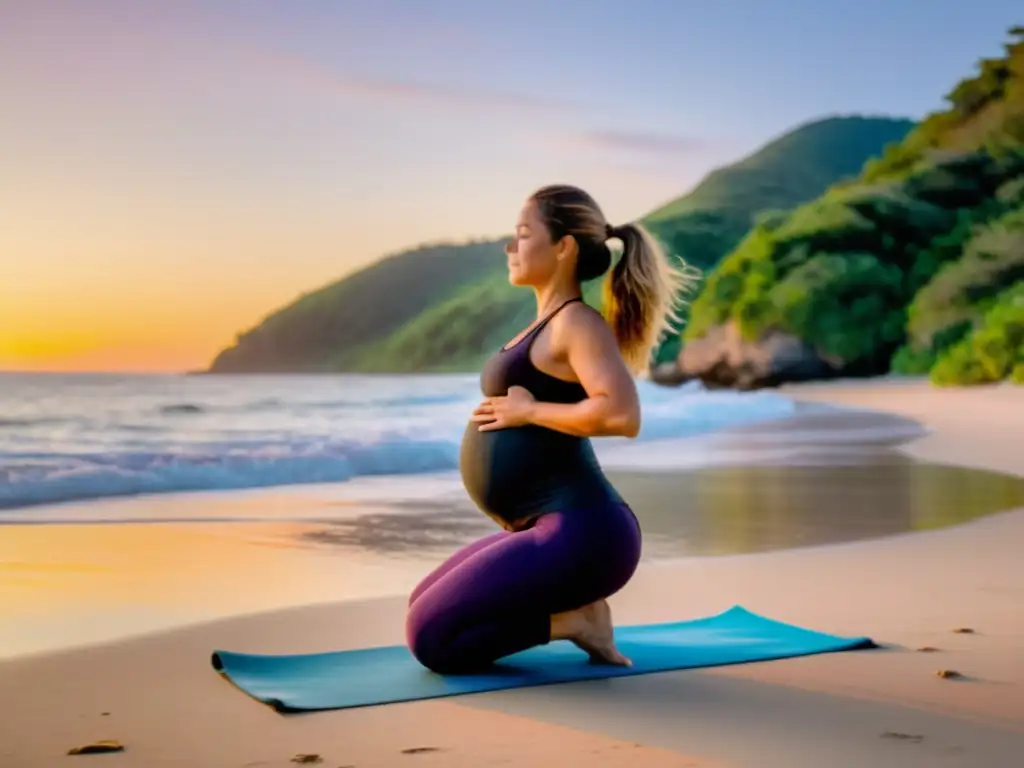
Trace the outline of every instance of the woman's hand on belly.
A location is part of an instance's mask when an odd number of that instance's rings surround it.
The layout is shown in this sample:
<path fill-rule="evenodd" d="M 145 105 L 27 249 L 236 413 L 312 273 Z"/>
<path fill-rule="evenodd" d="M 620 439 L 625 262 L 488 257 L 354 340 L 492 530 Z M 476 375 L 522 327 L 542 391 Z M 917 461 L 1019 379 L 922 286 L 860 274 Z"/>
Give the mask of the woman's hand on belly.
<path fill-rule="evenodd" d="M 511 386 L 505 396 L 490 397 L 483 400 L 473 412 L 470 420 L 479 424 L 479 431 L 488 431 L 523 426 L 530 423 L 531 414 L 536 403 L 535 399 L 529 391 L 519 386 Z"/>
<path fill-rule="evenodd" d="M 508 398 L 492 398 L 481 405 L 479 421 L 486 423 L 495 411 L 505 411 L 498 421 L 480 429 L 488 430 L 527 424 L 581 438 L 608 436 L 636 437 L 640 433 L 641 419 L 639 397 L 635 382 L 621 355 L 614 334 L 601 315 L 585 305 L 578 304 L 553 317 L 547 357 L 565 362 L 586 394 L 578 403 L 536 401 L 524 390 L 515 394 L 510 387 Z"/>

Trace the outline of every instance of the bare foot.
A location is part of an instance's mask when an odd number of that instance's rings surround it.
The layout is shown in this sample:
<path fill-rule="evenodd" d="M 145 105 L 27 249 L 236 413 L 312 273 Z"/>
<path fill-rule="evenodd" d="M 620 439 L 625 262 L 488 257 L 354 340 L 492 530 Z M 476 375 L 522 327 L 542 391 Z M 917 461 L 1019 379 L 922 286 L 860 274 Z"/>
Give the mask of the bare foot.
<path fill-rule="evenodd" d="M 567 639 L 589 654 L 592 662 L 622 666 L 632 666 L 632 661 L 622 655 L 615 646 L 613 628 L 610 608 L 605 600 L 601 600 L 574 611 L 574 630 Z"/>

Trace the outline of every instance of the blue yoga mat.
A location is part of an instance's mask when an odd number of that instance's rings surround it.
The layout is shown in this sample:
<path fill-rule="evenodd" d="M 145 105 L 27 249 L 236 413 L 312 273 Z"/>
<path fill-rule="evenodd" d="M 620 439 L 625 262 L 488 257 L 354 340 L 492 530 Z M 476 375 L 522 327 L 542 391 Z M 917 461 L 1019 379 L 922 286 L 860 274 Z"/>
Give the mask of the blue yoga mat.
<path fill-rule="evenodd" d="M 628 668 L 590 664 L 587 655 L 567 641 L 558 641 L 504 658 L 483 674 L 442 676 L 423 669 L 404 645 L 301 655 L 256 655 L 219 651 L 212 654 L 213 667 L 247 694 L 281 712 L 341 709 L 557 683 L 638 675 L 665 671 L 736 664 L 876 646 L 869 638 L 834 636 L 769 619 L 736 606 L 717 615 L 684 622 L 615 628 L 616 644 L 634 663 Z"/>

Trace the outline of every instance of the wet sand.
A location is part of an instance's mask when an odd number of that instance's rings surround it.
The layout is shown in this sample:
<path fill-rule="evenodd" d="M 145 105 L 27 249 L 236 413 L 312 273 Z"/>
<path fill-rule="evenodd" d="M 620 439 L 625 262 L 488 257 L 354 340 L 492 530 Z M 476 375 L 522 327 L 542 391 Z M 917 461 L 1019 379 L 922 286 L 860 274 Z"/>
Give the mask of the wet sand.
<path fill-rule="evenodd" d="M 404 600 L 391 598 L 286 609 L 0 663 L 0 765 L 58 765 L 71 745 L 97 738 L 119 738 L 129 746 L 125 753 L 89 759 L 123 765 L 287 765 L 296 752 L 320 752 L 328 765 L 553 765 L 581 759 L 602 765 L 901 766 L 1014 766 L 1024 749 L 1024 571 L 1016 561 L 1024 535 L 1024 510 L 998 511 L 1020 503 L 1020 484 L 990 470 L 1024 476 L 1024 455 L 1006 434 L 1024 435 L 1024 390 L 1005 388 L 934 392 L 918 383 L 869 383 L 788 389 L 790 396 L 901 414 L 921 421 L 930 431 L 886 460 L 859 449 L 838 463 L 805 440 L 809 466 L 757 464 L 691 474 L 654 472 L 617 478 L 655 540 L 684 541 L 684 557 L 651 557 L 613 602 L 618 623 L 677 620 L 717 612 L 735 603 L 779 619 L 838 634 L 868 634 L 885 646 L 879 650 L 501 693 L 297 717 L 282 717 L 247 698 L 212 674 L 207 658 L 212 647 L 261 652 L 299 652 L 400 642 Z M 307 520 L 251 549 L 305 557 L 346 551 L 346 526 Z M 739 449 L 780 431 L 775 424 L 730 435 Z M 9 526 L 0 533 L 26 537 L 58 526 Z M 947 681 L 934 674 L 940 668 L 958 669 L 965 677 Z M 956 626 L 972 627 L 972 635 L 951 632 Z M 804 418 L 831 418 L 811 409 Z M 402 752 L 426 745 L 439 751 Z"/>
<path fill-rule="evenodd" d="M 230 617 L 297 606 L 409 594 L 422 575 L 457 549 L 495 529 L 464 497 L 367 508 L 330 505 L 326 487 L 321 497 L 301 488 L 287 508 L 296 519 L 207 522 L 157 522 L 47 523 L 47 509 L 35 509 L 0 529 L 0 616 L 0 658 L 101 641 Z M 610 473 L 616 485 L 632 503 L 644 530 L 644 562 L 757 553 L 862 540 L 955 525 L 1024 504 L 1024 479 L 990 471 L 923 462 L 865 440 L 853 454 L 854 442 L 844 442 L 846 454 L 810 460 L 787 453 L 759 466 L 739 465 L 668 471 Z M 751 444 L 753 437 L 813 445 L 814 436 L 842 434 L 852 427 L 864 428 L 860 414 L 817 412 L 784 422 L 745 428 L 715 439 Z M 875 429 L 890 428 L 894 420 L 887 416 L 873 420 Z M 110 507 L 100 501 L 76 509 L 88 521 L 88 507 Z M 288 492 L 275 491 L 282 503 Z"/>

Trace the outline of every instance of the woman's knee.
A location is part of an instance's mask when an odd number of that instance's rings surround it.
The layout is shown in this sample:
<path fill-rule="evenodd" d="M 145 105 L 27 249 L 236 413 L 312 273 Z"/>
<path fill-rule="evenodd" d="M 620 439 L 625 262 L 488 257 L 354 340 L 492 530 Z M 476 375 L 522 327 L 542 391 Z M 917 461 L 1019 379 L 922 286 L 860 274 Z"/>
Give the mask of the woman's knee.
<path fill-rule="evenodd" d="M 416 601 L 430 585 L 425 580 L 417 585 L 410 593 L 407 599 L 407 608 L 411 608 Z"/>
<path fill-rule="evenodd" d="M 635 575 L 642 557 L 642 534 L 638 520 L 630 508 L 622 504 L 617 511 L 620 525 L 617 530 L 611 550 L 605 557 L 602 573 L 606 580 L 604 588 L 606 598 L 622 589 Z"/>
<path fill-rule="evenodd" d="M 463 671 L 456 655 L 455 641 L 457 629 L 442 617 L 423 610 L 417 610 L 418 606 L 414 604 L 408 614 L 406 624 L 406 639 L 409 650 L 420 664 L 434 672 L 441 674 L 448 674 Z"/>

